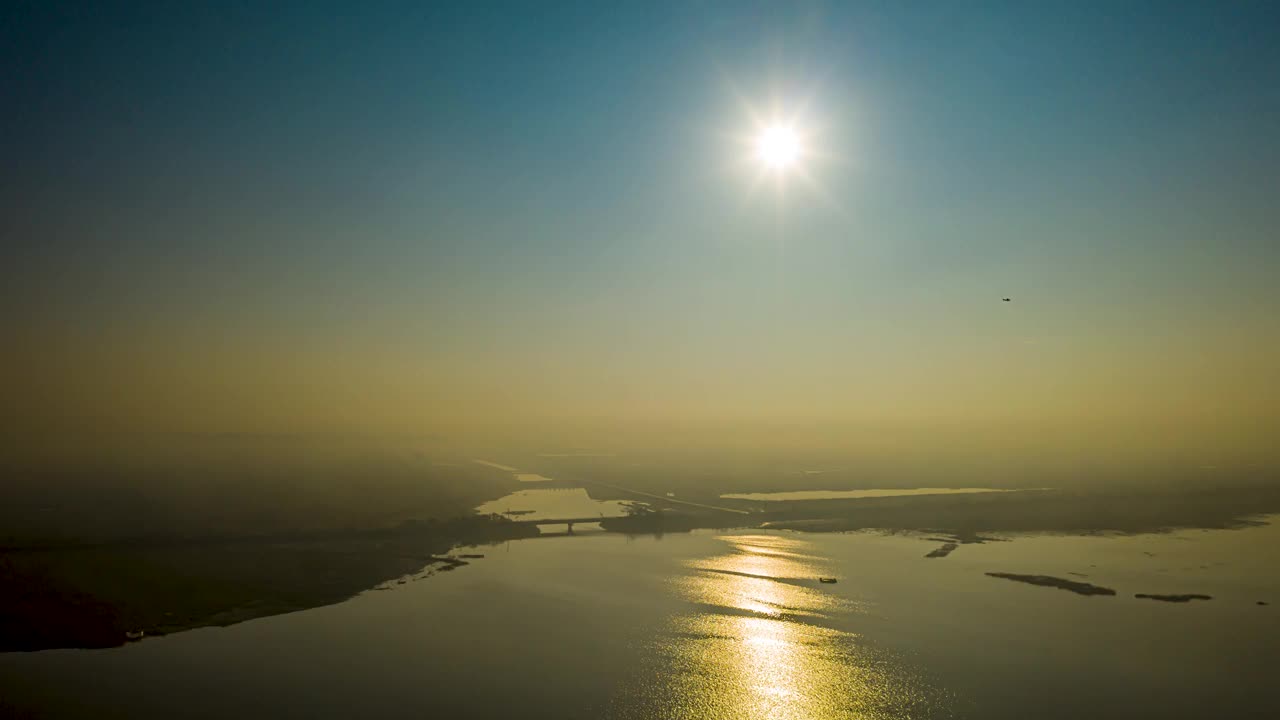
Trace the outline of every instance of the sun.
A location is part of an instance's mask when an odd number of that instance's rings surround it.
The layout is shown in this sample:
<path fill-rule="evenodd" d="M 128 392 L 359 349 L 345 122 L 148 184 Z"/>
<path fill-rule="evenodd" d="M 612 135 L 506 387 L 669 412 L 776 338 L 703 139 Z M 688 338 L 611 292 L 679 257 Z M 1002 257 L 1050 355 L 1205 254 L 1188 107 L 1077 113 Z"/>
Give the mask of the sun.
<path fill-rule="evenodd" d="M 732 150 L 734 163 L 753 194 L 758 189 L 767 189 L 774 192 L 780 200 L 798 191 L 813 192 L 825 198 L 826 194 L 819 177 L 834 162 L 828 146 L 830 127 L 811 111 L 812 99 L 796 98 L 786 102 L 779 98 L 763 103 L 753 103 L 740 93 L 734 92 L 743 116 L 736 131 L 721 134 L 726 141 L 725 147 Z"/>
<path fill-rule="evenodd" d="M 803 154 L 803 147 L 800 136 L 792 126 L 778 124 L 763 128 L 758 134 L 755 140 L 755 151 L 757 160 L 766 168 L 774 172 L 784 172 L 796 166 Z"/>

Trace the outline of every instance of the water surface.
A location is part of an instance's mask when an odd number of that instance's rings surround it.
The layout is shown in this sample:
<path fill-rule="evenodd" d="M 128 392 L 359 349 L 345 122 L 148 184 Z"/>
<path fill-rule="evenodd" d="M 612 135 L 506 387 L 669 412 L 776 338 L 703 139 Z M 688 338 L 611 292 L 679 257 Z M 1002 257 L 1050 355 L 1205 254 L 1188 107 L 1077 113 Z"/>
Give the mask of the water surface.
<path fill-rule="evenodd" d="M 1198 531 L 1128 537 L 1031 537 L 962 547 L 945 559 L 923 558 L 936 543 L 912 535 L 709 532 L 634 538 L 602 533 L 533 539 L 474 550 L 487 556 L 452 572 L 360 596 L 342 604 L 220 628 L 203 629 L 102 651 L 54 651 L 0 656 L 0 695 L 16 709 L 43 708 L 47 717 L 110 717 L 102 708 L 120 708 L 119 717 L 295 717 L 768 718 L 985 718 L 1276 717 L 1273 671 L 1280 661 L 1280 580 L 1273 566 L 1280 530 L 1275 524 L 1233 531 Z M 1078 576 L 1118 590 L 1115 597 L 1089 597 L 987 577 L 987 571 Z M 1212 601 L 1176 606 L 1132 597 L 1135 592 L 1210 594 Z M 838 577 L 838 585 L 819 584 L 820 576 Z"/>
<path fill-rule="evenodd" d="M 584 488 L 542 488 L 518 491 L 476 507 L 478 513 L 510 515 L 513 519 L 528 520 L 557 519 L 597 517 L 602 518 L 623 517 L 626 513 L 629 503 L 622 501 L 604 501 L 593 499 Z"/>

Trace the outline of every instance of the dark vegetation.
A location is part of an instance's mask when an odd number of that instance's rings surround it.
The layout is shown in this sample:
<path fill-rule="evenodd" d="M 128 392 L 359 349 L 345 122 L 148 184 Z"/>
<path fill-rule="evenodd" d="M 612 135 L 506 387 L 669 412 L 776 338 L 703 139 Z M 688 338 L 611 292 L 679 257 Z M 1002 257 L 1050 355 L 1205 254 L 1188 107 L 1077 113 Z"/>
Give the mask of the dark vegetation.
<path fill-rule="evenodd" d="M 954 534 L 963 541 L 986 532 L 1136 533 L 1164 531 L 1179 528 L 1235 528 L 1255 524 L 1257 515 L 1280 512 L 1280 488 L 1250 486 L 1183 489 L 1178 490 L 1080 491 L 1032 490 L 1013 493 L 989 493 L 965 495 L 869 498 L 855 501 L 773 502 L 765 513 L 770 527 L 822 531 L 840 531 L 873 528 L 896 530 L 930 529 Z"/>
<path fill-rule="evenodd" d="M 1195 600 L 1211 600 L 1212 596 L 1201 594 L 1158 594 L 1138 593 L 1134 595 L 1134 598 L 1147 599 L 1173 603 L 1186 603 Z"/>
<path fill-rule="evenodd" d="M 510 475 L 463 462 L 441 468 L 421 458 L 388 458 L 384 456 L 300 467 L 147 468 L 98 474 L 78 471 L 9 472 L 0 509 L 0 650 L 31 650 L 55 647 L 103 647 L 121 644 L 129 633 L 159 634 L 201 626 L 219 625 L 337 602 L 390 579 L 418 571 L 452 548 L 536 534 L 536 527 L 473 514 L 471 507 L 516 488 Z"/>
<path fill-rule="evenodd" d="M 127 633 L 161 634 L 194 627 L 229 624 L 252 618 L 337 602 L 388 580 L 415 573 L 453 548 L 538 534 L 536 526 L 513 519 L 476 517 L 472 507 L 524 487 L 508 472 L 470 462 L 470 457 L 430 458 L 419 452 L 359 453 L 309 450 L 282 461 L 280 452 L 217 452 L 212 455 L 63 468 L 9 469 L 0 479 L 0 650 L 112 646 L 125 641 Z M 1251 523 L 1253 515 L 1280 511 L 1280 490 L 1259 485 L 1209 488 L 1184 486 L 1158 491 L 1130 486 L 1120 490 L 1026 490 L 1022 492 L 793 502 L 721 501 L 720 493 L 759 490 L 815 488 L 809 477 L 796 478 L 762 470 L 752 482 L 744 469 L 725 476 L 690 470 L 667 476 L 639 472 L 625 461 L 597 459 L 581 479 L 541 464 L 520 467 L 557 478 L 560 485 L 595 480 L 597 466 L 607 484 L 583 483 L 594 498 L 640 501 L 627 516 L 602 521 L 605 531 L 653 535 L 704 528 L 765 527 L 821 531 L 872 529 L 937 532 L 941 543 L 927 557 L 943 558 L 960 544 L 984 541 L 988 532 L 1151 532 L 1183 527 L 1240 527 Z M 838 489 L 885 486 L 876 480 L 842 478 Z M 1097 587 L 1050 577 L 1033 582 L 1071 589 Z M 749 511 L 745 514 L 677 503 L 675 499 Z"/>
<path fill-rule="evenodd" d="M 10 551 L 0 555 L 0 650 L 31 650 L 52 647 L 106 647 L 123 643 L 128 632 L 144 631 L 148 636 L 208 625 L 228 625 L 248 619 L 339 602 L 387 580 L 416 572 L 429 564 L 443 562 L 439 555 L 459 546 L 498 542 L 537 533 L 533 526 L 477 517 L 376 531 L 335 532 L 324 537 L 143 543 Z"/>
<path fill-rule="evenodd" d="M 672 532 L 703 528 L 759 527 L 819 532 L 835 532 L 871 529 L 895 531 L 930 531 L 950 536 L 935 539 L 945 544 L 928 556 L 946 557 L 946 543 L 967 544 L 991 540 L 984 534 L 1004 532 L 1069 533 L 1146 533 L 1188 528 L 1239 528 L 1257 524 L 1261 515 L 1280 512 L 1280 487 L 1246 486 L 1164 490 L 1090 491 L 1028 490 L 1016 492 L 910 496 L 811 501 L 750 501 L 706 498 L 715 505 L 752 511 L 748 514 L 705 511 L 652 499 L 652 505 L 665 512 L 641 514 L 608 522 L 605 529 L 633 533 Z M 597 499 L 630 499 L 626 492 L 588 484 L 588 492 Z"/>

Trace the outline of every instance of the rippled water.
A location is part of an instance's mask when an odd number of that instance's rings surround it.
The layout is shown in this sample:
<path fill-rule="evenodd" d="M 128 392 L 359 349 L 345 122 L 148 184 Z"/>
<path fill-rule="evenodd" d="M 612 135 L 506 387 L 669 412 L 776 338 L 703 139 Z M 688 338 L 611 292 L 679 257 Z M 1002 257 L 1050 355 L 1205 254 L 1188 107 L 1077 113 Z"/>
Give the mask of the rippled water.
<path fill-rule="evenodd" d="M 41 708 L 51 717 L 110 717 L 103 709 L 120 708 L 119 717 L 361 717 L 708 718 L 886 718 L 1277 717 L 1273 672 L 1280 664 L 1280 580 L 1273 561 L 1280 546 L 1280 525 L 1246 529 L 1131 537 L 1036 537 L 962 547 L 945 559 L 923 558 L 935 544 L 918 537 L 870 534 L 696 533 L 631 539 L 603 533 L 541 538 L 481 549 L 487 556 L 457 570 L 328 607 L 221 628 L 204 629 L 103 651 L 63 651 L 0 656 L 0 696 L 14 708 Z M 1080 577 L 1118 590 L 1115 597 L 1088 597 L 986 577 L 987 570 Z M 1212 601 L 1178 606 L 1133 598 L 1135 592 L 1204 592 Z"/>
<path fill-rule="evenodd" d="M 832 561 L 813 553 L 817 548 L 804 539 L 771 535 L 737 535 L 718 538 L 725 546 L 720 554 L 684 562 L 685 571 L 670 581 L 671 591 L 689 603 L 688 611 L 670 617 L 658 635 L 645 648 L 645 667 L 610 707 L 618 718 L 776 718 L 915 717 L 932 704 L 942 709 L 941 694 L 915 678 L 909 668 L 840 626 L 842 618 L 864 611 L 857 603 L 813 585 L 815 580 L 835 570 Z"/>

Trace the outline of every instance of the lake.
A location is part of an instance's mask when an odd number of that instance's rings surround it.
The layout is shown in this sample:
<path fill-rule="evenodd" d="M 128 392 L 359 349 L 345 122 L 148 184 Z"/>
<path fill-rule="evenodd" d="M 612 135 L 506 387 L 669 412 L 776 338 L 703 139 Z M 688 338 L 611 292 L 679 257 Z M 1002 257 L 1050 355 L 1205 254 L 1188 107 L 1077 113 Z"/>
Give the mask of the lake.
<path fill-rule="evenodd" d="M 584 488 L 548 488 L 518 491 L 480 505 L 476 509 L 478 513 L 509 515 L 514 519 L 527 520 L 585 517 L 613 518 L 625 516 L 628 503 L 621 501 L 604 501 L 593 499 Z"/>
<path fill-rule="evenodd" d="M 112 717 L 101 708 L 118 708 L 117 717 L 272 717 L 795 718 L 1132 718 L 1275 717 L 1280 711 L 1273 670 L 1280 665 L 1280 576 L 1273 563 L 1280 546 L 1280 525 L 1122 537 L 1028 536 L 961 547 L 944 559 L 923 557 L 940 543 L 921 536 L 868 533 L 705 532 L 634 538 L 591 531 L 466 550 L 486 555 L 454 570 L 323 608 L 152 639 L 105 651 L 66 650 L 0 655 L 0 696 L 12 712 L 41 707 L 40 717 Z M 1092 597 L 985 576 L 992 571 L 1079 578 L 1117 591 L 1113 597 Z M 1206 593 L 1214 599 L 1177 604 L 1133 598 L 1134 593 Z"/>

